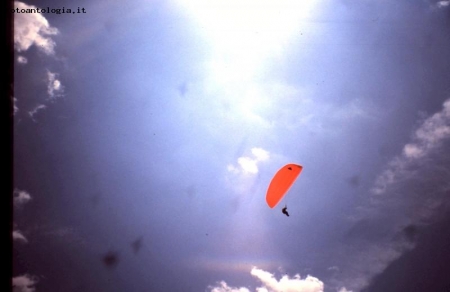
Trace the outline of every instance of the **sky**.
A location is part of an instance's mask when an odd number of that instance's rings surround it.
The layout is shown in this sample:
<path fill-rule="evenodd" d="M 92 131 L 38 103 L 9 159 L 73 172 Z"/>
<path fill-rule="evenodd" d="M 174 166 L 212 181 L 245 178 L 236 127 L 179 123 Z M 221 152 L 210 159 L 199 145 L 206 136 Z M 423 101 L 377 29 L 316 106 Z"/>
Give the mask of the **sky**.
<path fill-rule="evenodd" d="M 232 0 L 204 1 L 200 0 L 58 1 L 37 0 L 32 2 L 14 1 L 14 90 L 12 100 L 14 142 L 13 189 L 13 291 L 124 291 L 307 292 L 446 291 L 450 288 L 450 231 L 450 2 L 446 0 L 355 1 Z M 266 190 L 275 172 L 287 163 L 302 164 L 303 171 L 277 207 L 270 209 L 265 202 Z M 287 205 L 289 218 L 280 211 Z M 33 14 L 35 8 L 46 10 Z"/>

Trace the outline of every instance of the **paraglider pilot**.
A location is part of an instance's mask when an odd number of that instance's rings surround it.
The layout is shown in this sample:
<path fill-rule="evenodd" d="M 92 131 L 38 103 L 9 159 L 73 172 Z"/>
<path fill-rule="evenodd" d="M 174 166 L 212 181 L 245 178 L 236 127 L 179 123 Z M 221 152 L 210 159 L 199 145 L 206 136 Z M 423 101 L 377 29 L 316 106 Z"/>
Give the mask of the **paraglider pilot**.
<path fill-rule="evenodd" d="M 282 209 L 282 213 L 289 217 L 289 213 L 287 211 L 287 206 L 285 205 L 286 206 Z"/>

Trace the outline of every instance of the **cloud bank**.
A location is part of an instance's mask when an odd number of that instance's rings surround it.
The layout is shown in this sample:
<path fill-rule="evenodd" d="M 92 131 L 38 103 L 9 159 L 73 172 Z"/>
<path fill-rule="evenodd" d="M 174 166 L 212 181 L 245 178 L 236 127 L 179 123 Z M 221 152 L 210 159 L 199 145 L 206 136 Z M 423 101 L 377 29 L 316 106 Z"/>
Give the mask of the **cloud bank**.
<path fill-rule="evenodd" d="M 13 292 L 32 292 L 36 291 L 34 286 L 38 283 L 38 279 L 36 277 L 26 274 L 25 275 L 14 277 L 12 279 Z"/>
<path fill-rule="evenodd" d="M 450 209 L 449 192 L 450 194 L 450 159 L 448 155 L 450 146 L 450 99 L 444 102 L 441 110 L 422 121 L 413 133 L 410 141 L 403 146 L 401 154 L 392 159 L 376 179 L 370 192 L 371 196 L 366 204 L 358 207 L 360 218 L 356 220 L 352 229 L 347 233 L 346 242 L 342 247 L 344 253 L 349 255 L 341 264 L 340 280 L 333 283 L 338 287 L 345 285 L 355 291 L 359 291 L 370 284 L 370 279 L 384 271 L 390 264 L 411 249 L 415 248 L 416 241 L 419 236 L 417 226 L 427 226 L 440 220 Z"/>
<path fill-rule="evenodd" d="M 427 157 L 440 147 L 444 141 L 450 138 L 450 99 L 444 102 L 442 110 L 425 120 L 415 132 L 411 143 L 406 144 L 403 149 L 402 155 L 395 157 L 381 175 L 379 175 L 372 190 L 373 194 L 381 194 L 385 193 L 388 187 L 399 181 L 408 177 L 415 164 L 425 161 Z"/>
<path fill-rule="evenodd" d="M 218 283 L 218 286 L 214 287 L 208 287 L 211 289 L 210 292 L 250 292 L 250 290 L 244 287 L 237 288 L 228 286 L 226 282 L 222 281 Z"/>
<path fill-rule="evenodd" d="M 13 201 L 14 207 L 21 207 L 25 204 L 29 202 L 31 199 L 31 197 L 29 193 L 23 190 L 15 189 L 13 193 Z"/>
<path fill-rule="evenodd" d="M 435 5 L 439 8 L 444 8 L 450 6 L 450 0 L 443 0 L 445 1 L 440 1 Z"/>
<path fill-rule="evenodd" d="M 257 292 L 323 292 L 324 288 L 323 282 L 316 278 L 309 275 L 303 279 L 297 274 L 292 278 L 287 275 L 282 276 L 278 281 L 275 276 L 271 273 L 255 267 L 250 272 L 250 274 L 259 280 L 263 285 L 254 289 Z M 245 287 L 230 287 L 226 282 L 222 281 L 216 286 L 209 287 L 209 292 L 249 292 L 252 291 Z"/>
<path fill-rule="evenodd" d="M 19 52 L 27 51 L 33 44 L 41 51 L 48 55 L 53 55 L 54 53 L 55 42 L 52 40 L 51 36 L 59 34 L 56 28 L 50 26 L 46 18 L 39 13 L 14 13 L 14 47 Z M 19 1 L 14 1 L 14 7 L 18 9 L 36 9 L 36 7 L 32 5 L 28 5 Z"/>
<path fill-rule="evenodd" d="M 15 231 L 14 230 L 12 234 L 13 238 L 13 241 L 16 241 L 24 243 L 28 243 L 28 241 L 25 236 L 20 232 L 22 231 L 16 230 Z"/>
<path fill-rule="evenodd" d="M 40 13 L 20 13 L 14 12 L 14 48 L 16 52 L 21 53 L 28 51 L 34 45 L 37 49 L 37 50 L 49 56 L 55 56 L 55 41 L 51 38 L 59 33 L 57 28 L 51 26 L 45 17 Z M 63 95 L 64 88 L 57 74 L 48 70 L 47 69 L 46 79 L 48 99 L 53 99 Z M 36 9 L 37 7 L 18 1 L 14 1 L 14 6 L 15 10 L 30 9 Z M 30 118 L 35 121 L 34 117 L 37 112 L 46 108 L 46 104 L 41 104 L 27 111 Z M 23 66 L 28 63 L 28 58 L 20 54 L 17 58 L 17 64 Z M 17 114 L 17 105 L 14 108 L 14 114 Z"/>

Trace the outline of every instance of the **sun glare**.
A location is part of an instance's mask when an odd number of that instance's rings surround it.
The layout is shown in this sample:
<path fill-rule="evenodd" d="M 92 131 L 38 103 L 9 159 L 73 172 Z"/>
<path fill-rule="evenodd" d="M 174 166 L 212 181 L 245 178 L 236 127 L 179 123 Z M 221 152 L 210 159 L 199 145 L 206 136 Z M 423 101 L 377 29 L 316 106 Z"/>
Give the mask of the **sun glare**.
<path fill-rule="evenodd" d="M 198 24 L 213 48 L 214 52 L 214 61 L 211 67 L 219 80 L 240 79 L 247 80 L 257 74 L 264 59 L 272 54 L 281 54 L 286 46 L 291 36 L 299 30 L 302 19 L 310 17 L 315 1 L 306 1 L 284 0 L 275 1 L 267 0 L 227 0 L 217 1 L 195 0 L 180 0 L 188 13 Z"/>
<path fill-rule="evenodd" d="M 219 104 L 226 105 L 227 111 L 222 114 L 231 121 L 244 125 L 256 125 L 270 127 L 271 122 L 264 117 L 270 116 L 269 112 L 273 110 L 272 103 L 283 97 L 284 92 L 271 93 L 267 91 L 273 84 L 267 81 L 271 72 L 269 67 L 273 60 L 284 57 L 294 37 L 299 36 L 303 25 L 307 24 L 308 20 L 313 18 L 317 10 L 318 0 L 305 1 L 287 0 L 220 0 L 216 1 L 196 0 L 174 0 L 179 2 L 179 9 L 191 19 L 195 29 L 205 41 L 206 47 L 204 59 L 201 65 L 205 76 L 199 88 L 203 88 L 203 96 L 220 101 Z"/>

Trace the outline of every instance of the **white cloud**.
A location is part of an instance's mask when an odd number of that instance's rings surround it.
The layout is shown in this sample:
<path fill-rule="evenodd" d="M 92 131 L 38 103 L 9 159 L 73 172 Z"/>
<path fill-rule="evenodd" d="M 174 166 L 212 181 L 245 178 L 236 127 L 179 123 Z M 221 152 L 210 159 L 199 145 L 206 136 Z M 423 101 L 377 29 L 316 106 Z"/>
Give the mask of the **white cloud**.
<path fill-rule="evenodd" d="M 255 292 L 323 292 L 324 286 L 323 282 L 316 278 L 308 275 L 305 279 L 301 279 L 300 275 L 295 275 L 292 279 L 288 275 L 284 275 L 280 280 L 277 280 L 272 273 L 253 267 L 250 274 L 262 282 L 263 286 L 255 288 Z M 218 286 L 214 287 L 208 287 L 211 289 L 210 292 L 250 292 L 249 288 L 241 287 L 240 288 L 234 287 L 229 287 L 224 281 L 220 281 Z"/>
<path fill-rule="evenodd" d="M 48 55 L 55 55 L 55 41 L 51 38 L 60 32 L 56 28 L 51 26 L 45 17 L 40 13 L 14 13 L 14 47 L 17 52 L 24 52 L 30 49 L 31 46 L 35 46 L 40 51 Z M 56 73 L 47 71 L 46 81 L 47 83 L 47 92 L 50 99 L 63 95 L 64 88 Z M 14 9 L 23 10 L 34 10 L 38 8 L 32 5 L 28 5 L 19 1 L 14 1 Z M 39 105 L 32 110 L 28 112 L 29 116 L 34 120 L 34 116 L 38 111 L 46 108 L 46 105 Z M 22 55 L 17 56 L 17 62 L 20 64 L 27 64 L 28 60 Z M 13 113 L 17 113 L 16 106 Z"/>
<path fill-rule="evenodd" d="M 269 159 L 269 152 L 261 148 L 252 148 L 251 151 L 254 156 L 255 156 L 257 161 L 265 161 Z"/>
<path fill-rule="evenodd" d="M 258 160 L 257 159 L 253 159 L 249 157 L 241 157 L 239 158 L 238 159 L 238 163 L 244 173 L 249 173 L 254 174 L 258 173 L 258 169 L 257 164 Z"/>
<path fill-rule="evenodd" d="M 18 63 L 23 64 L 27 64 L 28 61 L 26 57 L 22 56 L 18 56 L 17 59 Z"/>
<path fill-rule="evenodd" d="M 437 7 L 440 8 L 442 8 L 450 6 L 450 0 L 446 0 L 444 1 L 440 1 L 437 3 Z"/>
<path fill-rule="evenodd" d="M 227 165 L 227 170 L 226 181 L 235 192 L 240 194 L 244 194 L 248 192 L 255 184 L 256 179 L 259 172 L 259 166 L 261 162 L 267 161 L 270 157 L 270 153 L 264 149 L 255 147 L 251 149 L 251 155 L 247 156 L 242 156 L 238 158 L 236 164 L 231 164 Z"/>
<path fill-rule="evenodd" d="M 20 207 L 31 200 L 31 197 L 29 193 L 25 191 L 21 190 L 15 189 L 13 193 L 13 203 L 15 207 Z"/>
<path fill-rule="evenodd" d="M 38 283 L 38 281 L 37 277 L 26 274 L 25 275 L 14 277 L 12 278 L 13 292 L 32 292 L 36 291 L 34 286 Z"/>
<path fill-rule="evenodd" d="M 222 281 L 217 284 L 220 286 L 212 287 L 208 287 L 211 288 L 210 292 L 249 292 L 251 291 L 246 288 L 242 287 L 241 288 L 233 287 L 228 286 L 226 282 Z"/>
<path fill-rule="evenodd" d="M 322 292 L 324 288 L 324 283 L 317 278 L 308 275 L 305 279 L 301 279 L 300 275 L 295 275 L 293 279 L 286 275 L 282 277 L 278 282 L 274 276 L 274 275 L 266 271 L 256 268 L 251 269 L 251 274 L 256 277 L 265 285 L 261 287 L 273 292 Z"/>
<path fill-rule="evenodd" d="M 350 290 L 348 290 L 344 287 L 343 287 L 337 292 L 353 292 Z"/>
<path fill-rule="evenodd" d="M 426 119 L 416 131 L 413 136 L 412 141 L 404 146 L 402 154 L 392 160 L 386 170 L 378 177 L 372 190 L 373 194 L 381 194 L 385 192 L 388 186 L 392 185 L 393 183 L 405 178 L 408 174 L 407 168 L 412 164 L 418 162 L 426 157 L 441 146 L 442 142 L 449 138 L 450 138 L 450 99 L 443 103 L 443 109 L 439 112 Z"/>
<path fill-rule="evenodd" d="M 14 97 L 13 100 L 13 115 L 16 115 L 19 110 L 18 106 L 17 105 L 17 98 Z"/>
<path fill-rule="evenodd" d="M 28 112 L 29 116 L 34 120 L 32 121 L 35 121 L 34 117 L 38 111 L 42 110 L 47 108 L 47 106 L 42 104 L 37 106 L 34 109 Z"/>
<path fill-rule="evenodd" d="M 48 92 L 50 98 L 54 98 L 62 95 L 64 89 L 60 81 L 60 80 L 57 79 L 57 74 L 49 71 L 47 71 L 48 84 L 47 85 L 47 94 Z"/>
<path fill-rule="evenodd" d="M 14 16 L 14 43 L 15 49 L 19 52 L 26 51 L 33 45 L 43 52 L 48 55 L 54 54 L 55 43 L 50 37 L 59 33 L 56 28 L 50 26 L 46 18 L 39 13 L 16 13 Z M 36 9 L 36 7 L 32 5 L 28 5 L 22 2 L 16 1 L 14 3 L 15 9 Z"/>
<path fill-rule="evenodd" d="M 339 272 L 339 270 L 340 270 L 338 266 L 332 266 L 327 269 L 328 270 L 334 272 Z"/>
<path fill-rule="evenodd" d="M 17 241 L 25 243 L 28 243 L 28 241 L 25 236 L 20 232 L 22 231 L 16 230 L 15 231 L 14 230 L 12 234 L 13 238 L 13 241 Z"/>
<path fill-rule="evenodd" d="M 258 165 L 260 162 L 268 160 L 270 156 L 269 152 L 261 148 L 256 148 L 256 147 L 251 149 L 251 153 L 253 154 L 253 157 L 242 156 L 237 159 L 237 166 L 231 164 L 227 166 L 228 171 L 237 174 L 256 174 L 259 172 Z"/>
<path fill-rule="evenodd" d="M 350 100 L 350 102 L 346 104 L 337 106 L 335 105 L 331 105 L 326 108 L 327 117 L 328 115 L 332 118 L 341 120 L 345 120 L 362 119 L 360 118 L 369 119 L 376 119 L 378 114 L 376 109 L 371 102 L 364 99 L 356 98 Z"/>
<path fill-rule="evenodd" d="M 425 155 L 425 151 L 416 145 L 412 144 L 408 144 L 404 146 L 403 152 L 406 157 L 411 158 L 419 158 Z"/>

